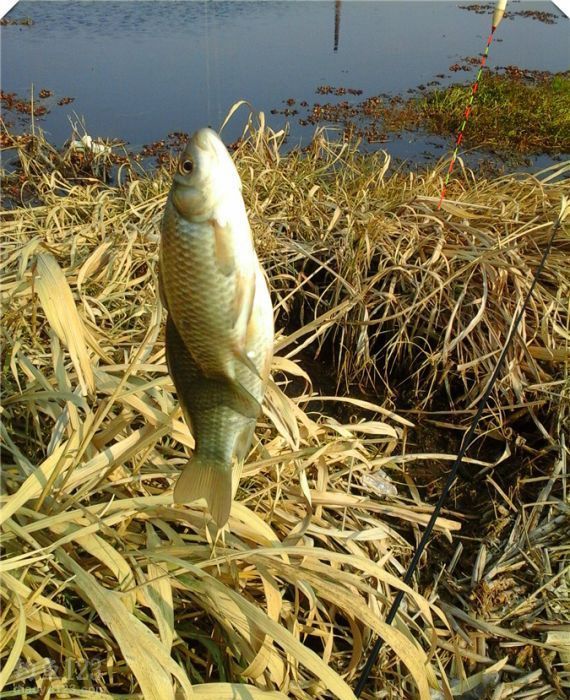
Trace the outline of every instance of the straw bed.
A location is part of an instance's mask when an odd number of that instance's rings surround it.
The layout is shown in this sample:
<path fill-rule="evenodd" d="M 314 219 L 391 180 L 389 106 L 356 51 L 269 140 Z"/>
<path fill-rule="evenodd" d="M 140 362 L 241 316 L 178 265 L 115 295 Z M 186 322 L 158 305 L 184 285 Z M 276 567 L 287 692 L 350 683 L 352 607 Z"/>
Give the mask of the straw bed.
<path fill-rule="evenodd" d="M 144 177 L 131 162 L 123 167 L 120 188 L 74 173 L 69 153 L 59 154 L 38 138 L 19 148 L 24 188 L 36 206 L 20 206 L 2 213 L 3 360 L 2 365 L 2 623 L 0 697 L 71 697 L 350 698 L 371 641 L 380 633 L 386 643 L 363 698 L 428 698 L 458 696 L 473 686 L 493 699 L 560 697 L 570 686 L 569 660 L 567 455 L 564 434 L 568 393 L 568 230 L 561 232 L 486 415 L 486 427 L 505 437 L 516 405 L 541 438 L 520 451 L 503 439 L 503 460 L 473 455 L 467 465 L 482 476 L 477 485 L 460 486 L 437 521 L 435 538 L 391 629 L 382 623 L 453 455 L 409 447 L 415 416 L 397 409 L 402 380 L 411 404 L 423 409 L 446 393 L 465 419 L 482 390 L 560 207 L 563 165 L 546 174 L 485 181 L 464 169 L 441 212 L 436 211 L 442 172 L 389 174 L 386 155 L 360 156 L 352 146 L 332 145 L 319 134 L 307 152 L 280 156 L 281 135 L 250 125 L 235 153 L 257 246 L 270 280 L 279 324 L 272 379 L 230 519 L 230 530 L 215 542 L 200 505 L 174 507 L 171 486 L 193 445 L 165 366 L 162 321 L 156 286 L 157 236 L 170 176 L 164 169 Z M 319 396 L 299 357 L 314 355 L 336 369 L 341 397 Z M 416 468 L 431 459 L 438 467 L 426 484 Z M 507 479 L 501 469 L 509 452 L 518 467 Z M 365 399 L 353 392 L 357 383 L 378 396 Z"/>

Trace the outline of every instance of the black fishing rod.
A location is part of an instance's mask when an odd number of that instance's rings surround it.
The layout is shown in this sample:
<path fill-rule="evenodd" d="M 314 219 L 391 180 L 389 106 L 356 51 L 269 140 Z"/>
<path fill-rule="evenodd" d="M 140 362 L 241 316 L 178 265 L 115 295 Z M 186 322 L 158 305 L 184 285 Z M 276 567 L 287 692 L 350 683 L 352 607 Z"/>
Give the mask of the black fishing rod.
<path fill-rule="evenodd" d="M 567 205 L 564 200 L 560 212 L 553 225 L 550 236 L 523 303 L 511 326 L 506 340 L 486 388 L 478 404 L 477 410 L 468 430 L 463 439 L 458 453 L 452 465 L 450 472 L 421 539 L 402 581 L 409 586 L 429 541 L 437 519 L 457 478 L 465 454 L 473 442 L 473 437 L 514 337 L 522 319 L 551 249 L 559 227 L 566 214 Z M 470 97 L 456 141 L 454 150 L 439 200 L 438 209 L 440 209 L 446 193 L 447 185 L 455 163 L 465 127 L 471 113 L 473 102 L 492 39 L 499 24 L 503 17 L 507 0 L 498 0 L 494 11 L 491 30 L 476 78 L 472 88 Z M 384 641 L 380 636 L 376 641 L 368 657 L 355 690 L 355 696 L 360 697 L 381 649 Z M 385 620 L 387 624 L 392 625 L 404 596 L 404 592 L 401 588 L 396 595 Z"/>
<path fill-rule="evenodd" d="M 506 340 L 496 365 L 478 405 L 476 413 L 467 433 L 462 441 L 461 446 L 446 482 L 404 577 L 403 582 L 409 585 L 420 561 L 422 555 L 427 546 L 436 521 L 457 477 L 464 455 L 471 445 L 475 431 L 479 422 L 515 334 L 523 317 L 534 289 L 539 279 L 561 223 L 565 216 L 568 206 L 564 201 L 560 213 L 553 224 L 550 236 L 523 303 L 510 329 Z M 356 697 L 360 696 L 383 644 L 383 639 L 379 637 L 376 641 L 362 672 L 355 690 Z M 400 589 L 397 594 L 388 613 L 385 622 L 391 625 L 397 613 L 404 596 L 404 591 Z"/>

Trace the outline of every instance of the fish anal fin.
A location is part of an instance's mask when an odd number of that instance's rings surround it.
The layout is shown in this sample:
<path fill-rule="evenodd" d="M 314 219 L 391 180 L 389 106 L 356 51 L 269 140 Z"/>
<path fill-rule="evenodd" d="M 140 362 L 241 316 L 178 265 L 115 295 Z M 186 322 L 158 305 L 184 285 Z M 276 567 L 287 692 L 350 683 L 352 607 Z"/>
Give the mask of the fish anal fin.
<path fill-rule="evenodd" d="M 236 381 L 227 379 L 229 407 L 246 418 L 257 419 L 261 409 L 260 403 L 243 385 Z"/>
<path fill-rule="evenodd" d="M 175 503 L 182 504 L 190 503 L 202 498 L 205 498 L 210 514 L 220 530 L 227 523 L 231 509 L 232 499 L 232 465 L 221 464 L 204 458 L 196 454 L 186 465 L 183 471 L 178 478 L 174 489 L 173 498 Z"/>

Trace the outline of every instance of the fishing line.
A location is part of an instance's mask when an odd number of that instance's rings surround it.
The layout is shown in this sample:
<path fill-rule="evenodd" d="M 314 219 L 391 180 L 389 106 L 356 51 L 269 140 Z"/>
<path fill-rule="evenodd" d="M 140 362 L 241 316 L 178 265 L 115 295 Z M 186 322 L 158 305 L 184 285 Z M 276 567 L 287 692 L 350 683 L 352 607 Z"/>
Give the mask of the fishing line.
<path fill-rule="evenodd" d="M 426 548 L 436 521 L 451 489 L 455 481 L 465 453 L 471 445 L 476 428 L 484 410 L 514 336 L 522 319 L 531 296 L 541 274 L 551 249 L 557 232 L 566 213 L 567 205 L 564 201 L 561 211 L 553 225 L 549 239 L 522 305 L 512 324 L 499 358 L 485 390 L 479 402 L 476 414 L 463 440 L 446 482 L 404 577 L 403 581 L 406 585 L 410 584 L 414 573 Z M 376 641 L 362 672 L 355 690 L 355 694 L 358 698 L 362 691 L 383 644 L 383 640 L 380 636 Z M 388 625 L 392 623 L 397 613 L 404 596 L 404 591 L 400 589 L 393 602 L 385 621 Z"/>
<path fill-rule="evenodd" d="M 210 36 L 209 13 L 209 0 L 204 0 L 204 6 L 205 10 L 204 14 L 206 47 L 206 85 L 207 107 L 207 114 L 208 122 L 210 122 L 210 113 L 211 101 L 210 97 L 211 77 L 210 54 Z"/>
<path fill-rule="evenodd" d="M 216 121 L 221 121 L 221 100 L 220 77 L 220 55 L 216 39 L 216 35 L 218 27 L 216 9 L 215 7 L 211 16 L 210 15 L 209 6 L 212 0 L 204 0 L 205 11 L 204 14 L 205 32 L 206 50 L 206 84 L 207 106 L 207 120 L 208 124 L 212 124 Z M 216 119 L 213 114 L 214 108 L 216 109 Z"/>
<path fill-rule="evenodd" d="M 437 519 L 457 478 L 465 454 L 473 442 L 473 437 L 514 337 L 542 271 L 567 208 L 564 200 L 561 211 L 553 225 L 549 239 L 522 305 L 511 325 L 508 335 L 492 374 L 478 404 L 477 410 L 468 430 L 463 439 L 458 453 L 424 532 L 409 565 L 403 580 L 404 584 L 409 585 L 427 546 Z M 456 141 L 455 147 L 444 183 L 437 209 L 441 207 L 463 138 L 464 129 L 472 112 L 472 107 L 482 73 L 496 29 L 503 17 L 506 6 L 506 0 L 498 0 L 493 16 L 491 29 L 465 112 Z M 355 690 L 355 697 L 360 696 L 383 645 L 383 639 L 378 637 L 368 657 Z M 396 595 L 385 620 L 386 624 L 391 624 L 395 618 L 404 596 L 404 591 L 400 589 Z"/>
<path fill-rule="evenodd" d="M 220 30 L 221 24 L 218 18 L 218 11 L 215 7 L 212 17 L 212 40 L 214 63 L 214 80 L 215 104 L 217 112 L 216 117 L 216 123 L 220 123 L 222 119 L 221 96 L 221 63 L 219 46 L 217 41 L 217 37 Z"/>

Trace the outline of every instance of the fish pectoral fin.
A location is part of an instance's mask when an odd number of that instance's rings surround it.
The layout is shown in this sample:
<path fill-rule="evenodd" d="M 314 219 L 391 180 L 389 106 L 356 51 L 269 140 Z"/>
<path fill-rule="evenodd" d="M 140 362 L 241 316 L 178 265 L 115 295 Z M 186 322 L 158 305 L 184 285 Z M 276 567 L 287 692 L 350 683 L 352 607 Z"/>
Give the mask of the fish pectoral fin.
<path fill-rule="evenodd" d="M 259 376 L 259 372 L 255 365 L 247 354 L 247 331 L 253 311 L 256 285 L 255 274 L 245 275 L 238 273 L 236 277 L 234 303 L 233 309 L 232 326 L 236 332 L 236 337 L 232 349 L 234 356 L 242 363 Z"/>
<path fill-rule="evenodd" d="M 254 270 L 249 274 L 238 271 L 235 277 L 235 284 L 232 314 L 232 326 L 242 331 L 243 341 L 245 343 L 247 328 L 253 310 L 256 286 L 256 279 Z"/>
<path fill-rule="evenodd" d="M 210 513 L 218 528 L 223 528 L 229 517 L 232 501 L 232 466 L 202 458 L 196 454 L 186 465 L 183 471 L 178 478 L 174 489 L 173 498 L 175 504 L 190 503 L 201 498 L 205 499 Z"/>
<path fill-rule="evenodd" d="M 236 264 L 234 252 L 231 244 L 232 238 L 232 233 L 230 228 L 226 225 L 222 225 L 214 218 L 209 221 L 214 233 L 214 253 L 217 266 L 220 272 L 227 277 L 233 274 L 236 268 Z"/>

